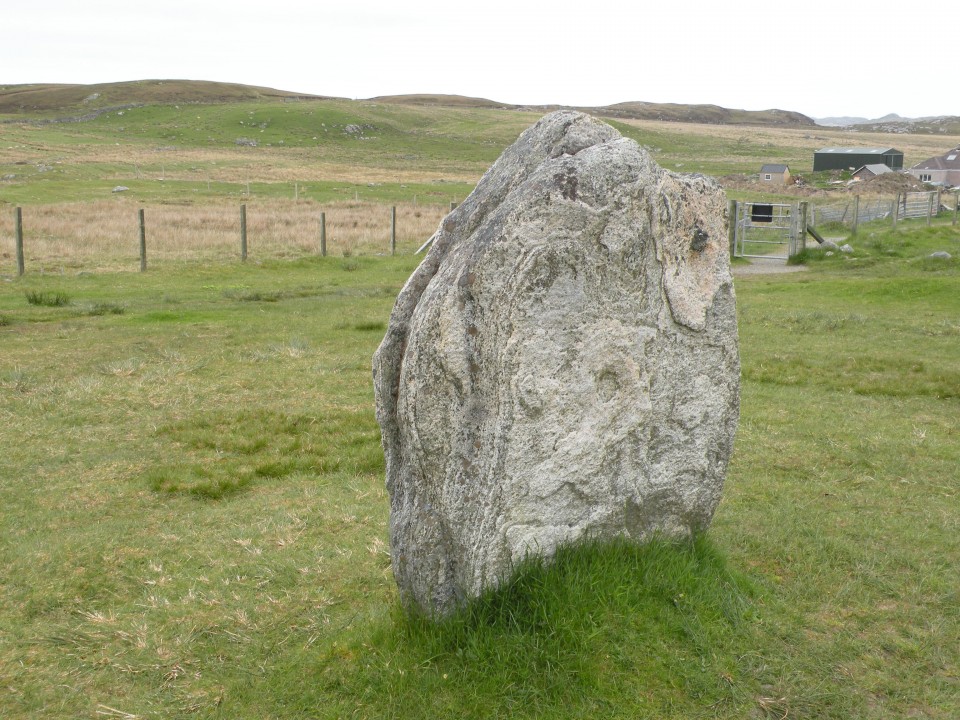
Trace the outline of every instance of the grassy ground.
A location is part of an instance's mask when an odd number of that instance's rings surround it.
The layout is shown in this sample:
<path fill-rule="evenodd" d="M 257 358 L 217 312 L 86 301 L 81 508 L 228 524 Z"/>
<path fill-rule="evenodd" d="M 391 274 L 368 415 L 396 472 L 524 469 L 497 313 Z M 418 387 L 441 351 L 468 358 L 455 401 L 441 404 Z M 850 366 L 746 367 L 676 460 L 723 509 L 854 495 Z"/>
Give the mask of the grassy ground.
<path fill-rule="evenodd" d="M 583 548 L 565 553 L 553 569 L 526 567 L 515 584 L 438 629 L 400 614 L 389 567 L 382 454 L 372 407 L 370 357 L 383 334 L 395 294 L 418 261 L 409 255 L 212 264 L 168 263 L 148 272 L 73 272 L 0 282 L 0 677 L 4 717 L 324 718 L 347 717 L 890 718 L 953 718 L 960 714 L 960 550 L 956 469 L 960 461 L 960 301 L 956 228 L 902 222 L 896 232 L 865 226 L 854 240 L 855 257 L 809 253 L 807 273 L 737 279 L 743 373 L 742 419 L 724 498 L 708 536 L 686 546 Z M 933 250 L 949 250 L 952 260 L 927 259 Z"/>

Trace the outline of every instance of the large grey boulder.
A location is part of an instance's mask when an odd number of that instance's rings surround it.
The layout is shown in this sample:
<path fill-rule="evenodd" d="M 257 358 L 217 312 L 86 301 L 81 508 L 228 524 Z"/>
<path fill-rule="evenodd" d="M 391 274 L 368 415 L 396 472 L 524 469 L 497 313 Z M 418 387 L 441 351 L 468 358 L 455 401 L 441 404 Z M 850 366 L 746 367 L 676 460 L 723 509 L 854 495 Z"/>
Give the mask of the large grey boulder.
<path fill-rule="evenodd" d="M 729 268 L 724 194 L 712 180 L 662 171 L 642 148 L 607 125 L 582 113 L 562 111 L 545 116 L 503 153 L 467 199 L 440 224 L 429 253 L 399 294 L 385 337 L 374 358 L 376 404 L 386 458 L 393 569 L 404 603 L 441 616 L 509 576 L 516 563 L 531 554 L 550 557 L 559 545 L 587 538 L 684 536 L 707 527 L 719 501 L 739 414 L 739 369 L 734 292 Z"/>

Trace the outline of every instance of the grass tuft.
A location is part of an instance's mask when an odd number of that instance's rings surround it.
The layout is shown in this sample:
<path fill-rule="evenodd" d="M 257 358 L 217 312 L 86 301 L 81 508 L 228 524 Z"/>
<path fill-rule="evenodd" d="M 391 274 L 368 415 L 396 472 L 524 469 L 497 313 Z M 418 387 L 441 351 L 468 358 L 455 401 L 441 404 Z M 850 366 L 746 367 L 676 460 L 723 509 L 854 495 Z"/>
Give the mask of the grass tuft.
<path fill-rule="evenodd" d="M 60 307 L 67 306 L 70 302 L 70 298 L 66 293 L 58 291 L 26 291 L 25 296 L 28 303 L 35 306 L 54 307 Z"/>
<path fill-rule="evenodd" d="M 224 291 L 224 296 L 243 302 L 277 302 L 281 297 L 281 293 L 275 291 L 271 292 L 251 291 Z"/>
<path fill-rule="evenodd" d="M 249 473 L 233 476 L 217 473 L 205 467 L 197 465 L 177 465 L 152 469 L 147 472 L 145 478 L 148 487 L 155 492 L 170 494 L 181 494 L 201 499 L 218 500 L 241 491 L 252 483 L 253 478 Z"/>
<path fill-rule="evenodd" d="M 27 393 L 32 389 L 34 384 L 29 373 L 17 365 L 11 370 L 4 373 L 0 378 L 0 389 L 8 390 L 20 393 Z"/>
<path fill-rule="evenodd" d="M 125 313 L 126 309 L 124 306 L 116 303 L 104 302 L 92 304 L 89 309 L 85 311 L 85 315 L 92 316 L 115 315 L 121 315 Z"/>
<path fill-rule="evenodd" d="M 371 322 L 367 322 L 357 323 L 352 326 L 354 330 L 364 332 L 371 331 L 381 332 L 386 330 L 386 324 L 382 321 L 373 321 Z"/>

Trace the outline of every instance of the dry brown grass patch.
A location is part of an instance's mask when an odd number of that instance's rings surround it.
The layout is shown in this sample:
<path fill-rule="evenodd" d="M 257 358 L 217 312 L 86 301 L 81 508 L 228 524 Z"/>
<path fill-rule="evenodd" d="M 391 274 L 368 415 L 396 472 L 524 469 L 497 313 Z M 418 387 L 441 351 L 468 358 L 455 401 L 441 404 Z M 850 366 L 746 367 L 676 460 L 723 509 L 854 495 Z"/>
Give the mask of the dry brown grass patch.
<path fill-rule="evenodd" d="M 369 255 L 390 253 L 390 206 L 364 202 L 345 202 L 321 204 L 308 200 L 248 200 L 247 204 L 248 257 L 252 260 L 304 256 L 320 252 L 320 212 L 326 213 L 327 255 Z M 23 208 L 25 258 L 28 271 L 61 267 L 103 269 L 132 266 L 138 262 L 139 244 L 138 204 L 120 198 L 89 203 L 64 203 Z M 185 204 L 143 204 L 145 210 L 148 264 L 155 261 L 222 260 L 240 255 L 240 202 L 224 202 L 199 205 Z M 397 253 L 411 253 L 434 233 L 448 206 L 397 204 Z M 0 268 L 15 270 L 12 211 L 0 213 Z"/>

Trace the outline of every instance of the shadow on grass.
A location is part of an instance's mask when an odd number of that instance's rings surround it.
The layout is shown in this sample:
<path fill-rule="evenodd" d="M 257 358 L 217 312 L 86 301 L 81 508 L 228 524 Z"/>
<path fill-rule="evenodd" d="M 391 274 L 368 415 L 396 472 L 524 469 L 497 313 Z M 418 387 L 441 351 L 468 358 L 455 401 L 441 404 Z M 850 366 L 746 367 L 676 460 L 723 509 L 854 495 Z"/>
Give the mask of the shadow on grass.
<path fill-rule="evenodd" d="M 722 555 L 703 537 L 682 544 L 656 540 L 640 547 L 626 542 L 590 543 L 560 550 L 552 564 L 525 562 L 506 585 L 481 597 L 452 617 L 438 622 L 394 608 L 392 616 L 365 631 L 352 647 L 330 647 L 322 656 L 302 658 L 308 686 L 315 687 L 316 699 L 336 695 L 345 698 L 339 712 L 358 711 L 369 717 L 579 717 L 602 710 L 607 717 L 674 717 L 675 708 L 737 708 L 752 702 L 756 685 L 749 660 L 758 591 L 749 580 L 728 568 Z"/>
<path fill-rule="evenodd" d="M 234 495 L 263 481 L 280 480 L 300 473 L 316 477 L 337 473 L 362 474 L 383 473 L 383 454 L 378 442 L 379 434 L 370 413 L 345 411 L 319 416 L 286 413 L 267 408 L 250 408 L 240 411 L 210 411 L 159 427 L 156 434 L 168 444 L 168 455 L 172 460 L 148 469 L 142 477 L 149 488 L 162 495 L 182 495 L 199 499 L 216 500 Z"/>

